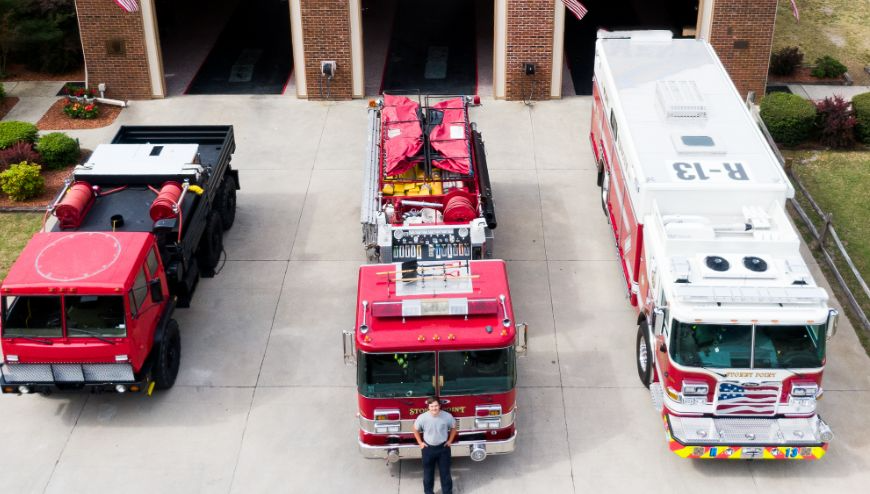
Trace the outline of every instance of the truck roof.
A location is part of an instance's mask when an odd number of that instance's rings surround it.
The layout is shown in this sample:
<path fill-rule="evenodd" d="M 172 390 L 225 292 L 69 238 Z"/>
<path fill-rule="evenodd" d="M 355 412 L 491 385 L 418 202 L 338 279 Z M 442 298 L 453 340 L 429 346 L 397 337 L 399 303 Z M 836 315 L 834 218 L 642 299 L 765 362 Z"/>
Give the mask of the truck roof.
<path fill-rule="evenodd" d="M 703 40 L 671 39 L 669 32 L 626 32 L 600 35 L 596 49 L 596 77 L 604 80 L 600 81 L 606 108 L 613 109 L 620 160 L 626 170 L 629 191 L 632 196 L 642 195 L 644 191 L 698 191 L 708 195 L 713 191 L 719 191 L 717 198 L 736 201 L 745 200 L 760 191 L 773 192 L 784 200 L 794 194 L 792 186 L 713 49 Z M 641 205 L 635 200 L 635 207 L 647 210 L 651 202 L 647 197 Z"/>
<path fill-rule="evenodd" d="M 355 330 L 357 347 L 365 352 L 424 351 L 456 349 L 499 348 L 512 344 L 516 334 L 505 262 L 500 260 L 480 260 L 476 261 L 432 262 L 420 262 L 418 270 L 399 263 L 365 265 L 360 268 Z"/>
<path fill-rule="evenodd" d="M 153 236 L 147 233 L 114 232 L 41 232 L 34 235 L 16 260 L 2 284 L 2 294 L 54 294 L 73 287 L 78 292 L 86 292 L 90 294 L 113 293 L 128 290 L 132 285 L 136 272 L 153 241 Z"/>
<path fill-rule="evenodd" d="M 658 255 L 649 259 L 657 264 L 651 271 L 660 277 L 675 316 L 685 318 L 711 320 L 727 317 L 727 322 L 774 321 L 805 322 L 811 320 L 821 322 L 827 315 L 827 292 L 816 285 L 806 263 L 800 255 L 800 241 L 782 207 L 773 201 L 768 208 L 740 207 L 715 215 L 689 215 L 671 214 L 655 205 L 653 214 L 647 217 L 645 232 L 647 242 Z"/>

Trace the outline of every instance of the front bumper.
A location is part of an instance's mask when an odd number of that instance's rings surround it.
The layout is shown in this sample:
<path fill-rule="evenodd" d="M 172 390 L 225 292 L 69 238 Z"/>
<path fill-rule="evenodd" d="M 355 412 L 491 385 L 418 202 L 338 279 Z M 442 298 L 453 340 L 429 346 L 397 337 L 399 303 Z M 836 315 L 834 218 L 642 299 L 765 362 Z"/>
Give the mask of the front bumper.
<path fill-rule="evenodd" d="M 829 426 L 817 415 L 807 418 L 755 418 L 681 417 L 664 413 L 663 419 L 670 450 L 680 457 L 698 459 L 758 459 L 781 460 L 817 460 L 824 456 L 828 447 L 828 441 L 823 440 L 823 436 L 829 440 L 832 435 Z"/>
<path fill-rule="evenodd" d="M 4 394 L 49 393 L 57 391 L 114 392 L 118 392 L 118 385 L 124 386 L 124 392 L 137 392 L 146 390 L 149 383 L 144 380 L 137 379 L 130 364 L 6 364 L 0 367 L 0 389 Z"/>
<path fill-rule="evenodd" d="M 483 445 L 487 456 L 491 455 L 506 454 L 514 452 L 517 434 L 515 430 L 514 433 L 509 439 L 497 441 L 458 441 L 451 445 L 451 457 L 469 457 L 474 448 Z M 359 441 L 359 448 L 362 455 L 366 458 L 388 459 L 393 451 L 393 458 L 402 459 L 422 459 L 422 449 L 416 444 L 403 444 L 372 446 Z"/>

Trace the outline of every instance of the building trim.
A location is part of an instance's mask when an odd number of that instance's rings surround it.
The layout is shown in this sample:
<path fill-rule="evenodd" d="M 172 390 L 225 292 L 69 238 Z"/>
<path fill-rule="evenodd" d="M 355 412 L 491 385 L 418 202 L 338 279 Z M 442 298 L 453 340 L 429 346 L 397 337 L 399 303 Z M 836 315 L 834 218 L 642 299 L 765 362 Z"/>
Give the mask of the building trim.
<path fill-rule="evenodd" d="M 507 40 L 507 0 L 494 0 L 494 32 L 493 55 L 493 95 L 495 99 L 505 99 L 506 95 L 506 72 Z"/>
<path fill-rule="evenodd" d="M 709 41 L 712 28 L 714 6 L 715 0 L 700 0 L 697 24 L 696 39 L 703 39 Z"/>
<path fill-rule="evenodd" d="M 145 41 L 147 63 L 151 86 L 151 94 L 153 98 L 164 98 L 166 93 L 162 55 L 155 9 L 154 6 L 154 0 L 140 0 L 143 23 L 143 29 Z"/>
<path fill-rule="evenodd" d="M 565 6 L 561 0 L 554 0 L 555 5 L 554 12 L 553 47 L 551 85 L 550 98 L 559 99 L 562 97 L 562 84 L 564 61 L 564 43 L 565 21 Z"/>
<path fill-rule="evenodd" d="M 290 11 L 289 13 L 290 17 L 293 58 L 293 71 L 295 79 L 297 98 L 308 98 L 305 68 L 306 70 L 303 36 L 301 9 L 300 0 L 289 0 Z"/>
<path fill-rule="evenodd" d="M 364 51 L 362 27 L 361 6 L 361 0 L 349 0 L 350 20 L 351 51 L 352 69 L 352 98 L 363 98 L 365 95 L 364 82 Z"/>

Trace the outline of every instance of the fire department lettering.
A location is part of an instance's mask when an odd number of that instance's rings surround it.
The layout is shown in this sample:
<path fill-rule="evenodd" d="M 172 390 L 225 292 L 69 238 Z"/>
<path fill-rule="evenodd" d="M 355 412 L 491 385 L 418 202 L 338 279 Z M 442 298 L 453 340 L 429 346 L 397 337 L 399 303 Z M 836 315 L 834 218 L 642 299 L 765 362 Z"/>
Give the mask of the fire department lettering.
<path fill-rule="evenodd" d="M 701 162 L 675 162 L 670 165 L 676 178 L 683 181 L 712 181 L 717 182 L 729 180 L 740 181 L 749 181 L 749 176 L 743 164 L 739 162 L 723 162 L 719 163 Z"/>
<path fill-rule="evenodd" d="M 457 406 L 455 407 L 443 407 L 442 410 L 452 413 L 457 413 L 461 414 L 465 412 L 465 406 Z M 412 415 L 418 415 L 428 411 L 428 408 L 410 408 L 408 412 Z"/>

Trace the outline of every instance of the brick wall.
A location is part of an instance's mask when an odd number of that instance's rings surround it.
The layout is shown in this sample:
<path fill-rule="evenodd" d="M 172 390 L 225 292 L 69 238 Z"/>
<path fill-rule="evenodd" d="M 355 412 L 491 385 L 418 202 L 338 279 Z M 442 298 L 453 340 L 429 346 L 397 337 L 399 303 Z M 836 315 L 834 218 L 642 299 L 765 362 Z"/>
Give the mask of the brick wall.
<path fill-rule="evenodd" d="M 110 0 L 75 0 L 78 11 L 78 18 L 87 68 L 89 84 L 94 88 L 102 82 L 107 85 L 106 97 L 120 99 L 149 99 L 152 95 L 146 52 L 142 12 L 127 13 Z M 111 49 L 120 49 L 123 53 L 110 53 Z"/>
<path fill-rule="evenodd" d="M 549 99 L 552 71 L 554 22 L 554 0 L 507 0 L 506 88 L 505 97 L 509 100 L 519 100 L 530 97 L 535 100 Z M 527 62 L 535 63 L 535 76 L 525 76 L 524 66 Z"/>
<path fill-rule="evenodd" d="M 330 92 L 331 99 L 352 99 L 352 79 L 350 13 L 348 0 L 300 0 L 303 36 L 303 43 L 305 54 L 305 69 L 308 99 L 324 99 L 326 95 L 326 80 L 323 81 L 323 91 L 321 95 L 321 81 L 320 62 L 330 60 L 338 62 L 336 73 L 331 83 Z"/>
<path fill-rule="evenodd" d="M 755 91 L 757 98 L 763 97 L 766 83 L 776 12 L 777 0 L 715 0 L 710 41 L 735 84 L 741 96 L 745 98 L 748 91 Z"/>

